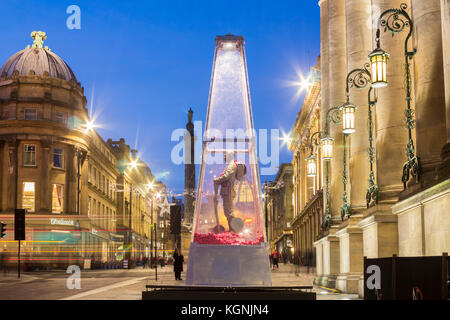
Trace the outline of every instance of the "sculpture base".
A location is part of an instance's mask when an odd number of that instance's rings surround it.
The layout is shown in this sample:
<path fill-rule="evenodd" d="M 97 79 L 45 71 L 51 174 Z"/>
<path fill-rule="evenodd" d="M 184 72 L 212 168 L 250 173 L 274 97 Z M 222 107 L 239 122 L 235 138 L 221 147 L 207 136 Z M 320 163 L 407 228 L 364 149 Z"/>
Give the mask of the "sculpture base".
<path fill-rule="evenodd" d="M 186 285 L 193 286 L 271 286 L 271 278 L 269 256 L 266 242 L 258 245 L 221 245 L 199 244 L 192 242 L 190 246 L 188 264 L 186 276 Z"/>

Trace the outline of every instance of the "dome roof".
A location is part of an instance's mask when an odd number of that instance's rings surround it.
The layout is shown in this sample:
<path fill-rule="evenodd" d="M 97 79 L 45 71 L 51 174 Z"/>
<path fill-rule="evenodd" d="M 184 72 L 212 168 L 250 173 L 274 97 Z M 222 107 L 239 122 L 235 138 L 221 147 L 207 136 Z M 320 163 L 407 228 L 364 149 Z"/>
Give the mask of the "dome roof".
<path fill-rule="evenodd" d="M 43 48 L 43 42 L 46 38 L 45 32 L 39 31 L 32 31 L 31 36 L 34 40 L 33 45 L 26 48 L 12 55 L 5 63 L 0 71 L 0 75 L 9 77 L 15 74 L 22 75 L 37 75 L 63 79 L 69 81 L 74 80 L 76 84 L 79 82 L 71 69 L 59 56 L 54 53 L 47 47 Z"/>

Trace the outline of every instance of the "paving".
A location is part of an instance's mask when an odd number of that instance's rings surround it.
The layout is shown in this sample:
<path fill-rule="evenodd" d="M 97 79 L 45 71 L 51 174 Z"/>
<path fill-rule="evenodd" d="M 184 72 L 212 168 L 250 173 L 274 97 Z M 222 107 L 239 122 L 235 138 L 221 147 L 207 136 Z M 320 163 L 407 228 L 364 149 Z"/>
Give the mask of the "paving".
<path fill-rule="evenodd" d="M 68 289 L 67 282 L 74 283 L 67 279 L 70 275 L 64 271 L 32 272 L 26 272 L 21 275 L 21 279 L 17 279 L 17 273 L 11 272 L 7 275 L 0 274 L 0 300 L 15 299 L 84 300 L 140 300 L 142 292 L 147 284 L 170 285 L 185 285 L 184 277 L 186 272 L 182 272 L 183 281 L 175 280 L 172 265 L 157 269 L 157 280 L 155 269 L 148 269 L 138 268 L 130 270 L 117 269 L 109 270 L 81 270 L 80 289 Z M 312 286 L 317 295 L 317 300 L 341 300 L 358 299 L 357 295 L 339 293 L 335 290 L 322 287 L 313 286 L 315 274 L 304 268 L 300 268 L 294 265 L 281 263 L 279 269 L 271 270 L 273 286 Z"/>

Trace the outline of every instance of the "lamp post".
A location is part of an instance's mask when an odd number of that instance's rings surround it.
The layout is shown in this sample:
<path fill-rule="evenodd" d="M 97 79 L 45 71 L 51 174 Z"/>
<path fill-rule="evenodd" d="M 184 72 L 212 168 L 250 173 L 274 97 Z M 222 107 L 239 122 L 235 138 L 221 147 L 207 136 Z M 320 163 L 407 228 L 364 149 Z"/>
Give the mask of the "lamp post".
<path fill-rule="evenodd" d="M 386 69 L 387 53 L 381 53 L 378 59 L 374 58 L 374 62 L 364 64 L 363 68 L 354 69 L 348 73 L 346 83 L 346 89 L 347 101 L 349 101 L 350 88 L 354 87 L 359 90 L 365 89 L 370 84 L 371 84 L 368 91 L 368 119 L 369 147 L 368 152 L 370 168 L 369 179 L 369 186 L 366 192 L 366 204 L 368 209 L 372 199 L 378 204 L 378 187 L 375 182 L 375 178 L 373 168 L 374 157 L 373 138 L 373 131 L 372 110 L 375 106 L 377 102 L 376 91 L 375 89 L 381 87 L 386 84 Z M 381 52 L 381 49 L 377 48 L 374 52 Z M 372 65 L 372 73 L 368 70 Z"/>
<path fill-rule="evenodd" d="M 378 19 L 378 25 L 376 33 L 376 41 L 377 47 L 369 56 L 372 68 L 372 87 L 383 87 L 387 85 L 387 79 L 386 74 L 388 55 L 385 51 L 381 49 L 380 42 L 380 30 L 383 26 L 385 31 L 389 30 L 393 36 L 409 27 L 409 31 L 404 42 L 404 48 L 406 87 L 406 96 L 407 108 L 405 111 L 405 123 L 408 130 L 408 140 L 406 150 L 406 154 L 407 160 L 403 167 L 402 181 L 405 190 L 406 184 L 411 177 L 415 177 L 417 182 L 420 180 L 421 170 L 421 163 L 420 158 L 415 155 L 415 150 L 412 138 L 412 129 L 415 123 L 414 116 L 414 112 L 411 108 L 411 82 L 410 65 L 409 60 L 411 60 L 416 53 L 416 48 L 411 51 L 408 50 L 408 42 L 411 38 L 413 27 L 413 23 L 408 13 L 406 12 L 407 4 L 403 3 L 399 9 L 388 9 L 381 14 Z"/>

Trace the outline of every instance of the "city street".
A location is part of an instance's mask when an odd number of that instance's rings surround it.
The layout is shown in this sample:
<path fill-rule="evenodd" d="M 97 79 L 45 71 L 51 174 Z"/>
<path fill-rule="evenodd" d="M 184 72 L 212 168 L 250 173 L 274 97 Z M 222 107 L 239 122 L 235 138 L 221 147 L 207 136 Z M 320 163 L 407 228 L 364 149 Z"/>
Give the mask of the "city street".
<path fill-rule="evenodd" d="M 0 299 L 7 300 L 23 299 L 28 300 L 38 299 L 63 300 L 140 300 L 142 292 L 147 284 L 176 285 L 184 285 L 184 281 L 179 281 L 174 280 L 173 266 L 166 266 L 158 269 L 158 280 L 155 282 L 155 269 L 146 269 L 138 268 L 130 270 L 117 269 L 113 270 L 91 270 L 81 271 L 81 289 L 68 289 L 66 284 L 69 275 L 62 271 L 40 272 L 29 272 L 22 274 L 20 281 L 15 273 L 10 273 L 6 276 L 0 274 Z M 280 269 L 272 271 L 272 286 L 291 286 L 312 285 L 315 274 L 303 272 L 295 274 L 295 266 L 280 264 Z M 335 300 L 358 299 L 357 295 L 339 294 L 332 290 L 314 286 L 314 290 L 317 294 L 317 300 L 325 300 L 330 299 Z M 185 274 L 181 274 L 183 279 Z M 186 264 L 183 269 L 186 270 Z"/>

